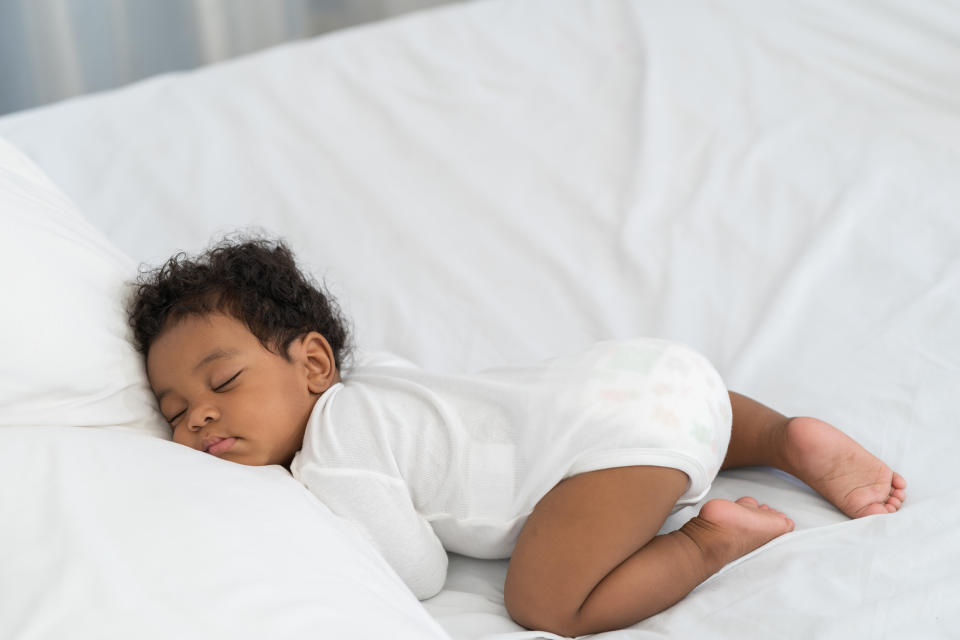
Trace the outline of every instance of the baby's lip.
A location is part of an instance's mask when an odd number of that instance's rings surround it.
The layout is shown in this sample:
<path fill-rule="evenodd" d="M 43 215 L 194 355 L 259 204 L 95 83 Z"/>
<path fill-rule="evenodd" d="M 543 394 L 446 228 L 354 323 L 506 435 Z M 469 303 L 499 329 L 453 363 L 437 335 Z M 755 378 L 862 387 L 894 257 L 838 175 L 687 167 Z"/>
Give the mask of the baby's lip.
<path fill-rule="evenodd" d="M 209 452 L 210 448 L 220 442 L 228 438 L 217 436 L 210 436 L 212 437 L 205 438 L 202 443 L 204 453 L 205 452 Z"/>
<path fill-rule="evenodd" d="M 226 438 L 220 439 L 209 446 L 207 452 L 213 455 L 218 456 L 232 448 L 236 441 L 235 437 Z"/>

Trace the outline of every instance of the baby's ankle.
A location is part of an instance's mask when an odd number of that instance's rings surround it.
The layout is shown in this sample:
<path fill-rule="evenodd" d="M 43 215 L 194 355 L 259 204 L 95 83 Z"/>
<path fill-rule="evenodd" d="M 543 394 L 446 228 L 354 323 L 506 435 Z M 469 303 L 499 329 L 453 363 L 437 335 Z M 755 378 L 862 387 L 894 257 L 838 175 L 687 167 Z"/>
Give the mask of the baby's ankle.
<path fill-rule="evenodd" d="M 792 466 L 791 447 L 789 434 L 793 417 L 783 417 L 785 418 L 771 427 L 767 432 L 768 444 L 768 449 L 772 458 L 769 464 L 773 467 L 792 474 Z"/>
<path fill-rule="evenodd" d="M 724 566 L 741 555 L 738 551 L 736 537 L 729 532 L 706 520 L 698 515 L 691 519 L 675 532 L 685 538 L 693 555 L 692 559 L 701 565 L 703 573 L 703 580 L 720 570 Z"/>

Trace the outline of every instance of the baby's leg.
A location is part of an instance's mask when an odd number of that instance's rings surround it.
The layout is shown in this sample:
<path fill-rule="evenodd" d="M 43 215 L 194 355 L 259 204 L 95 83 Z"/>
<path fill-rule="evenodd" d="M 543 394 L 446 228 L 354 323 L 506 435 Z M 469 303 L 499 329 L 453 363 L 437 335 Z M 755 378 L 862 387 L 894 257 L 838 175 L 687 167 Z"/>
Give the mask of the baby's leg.
<path fill-rule="evenodd" d="M 627 627 L 673 605 L 722 566 L 793 528 L 793 521 L 748 497 L 736 501 L 710 500 L 697 516 L 673 533 L 656 535 L 689 481 L 684 472 L 664 467 L 634 466 L 589 472 L 568 478 L 552 489 L 536 506 L 520 534 L 509 565 L 504 594 L 508 612 L 520 625 L 570 636 Z"/>
<path fill-rule="evenodd" d="M 722 469 L 754 465 L 772 466 L 797 476 L 851 518 L 893 512 L 899 509 L 906 497 L 906 481 L 901 475 L 893 471 L 881 460 L 871 454 L 854 440 L 828 423 L 815 418 L 805 417 L 789 418 L 745 396 L 730 392 L 733 417 L 731 438 Z"/>

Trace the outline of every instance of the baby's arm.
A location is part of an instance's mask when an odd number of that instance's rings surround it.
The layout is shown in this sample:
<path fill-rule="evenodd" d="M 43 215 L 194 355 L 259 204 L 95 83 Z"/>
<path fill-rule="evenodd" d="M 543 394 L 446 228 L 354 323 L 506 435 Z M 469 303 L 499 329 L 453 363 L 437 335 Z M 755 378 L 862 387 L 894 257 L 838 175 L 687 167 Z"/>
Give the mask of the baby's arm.
<path fill-rule="evenodd" d="M 336 514 L 349 520 L 360 528 L 418 599 L 423 600 L 438 594 L 445 582 L 448 560 L 447 554 L 429 523 L 416 511 L 407 488 L 400 480 L 373 471 L 346 469 L 324 469 L 307 465 L 300 470 L 300 480 Z"/>

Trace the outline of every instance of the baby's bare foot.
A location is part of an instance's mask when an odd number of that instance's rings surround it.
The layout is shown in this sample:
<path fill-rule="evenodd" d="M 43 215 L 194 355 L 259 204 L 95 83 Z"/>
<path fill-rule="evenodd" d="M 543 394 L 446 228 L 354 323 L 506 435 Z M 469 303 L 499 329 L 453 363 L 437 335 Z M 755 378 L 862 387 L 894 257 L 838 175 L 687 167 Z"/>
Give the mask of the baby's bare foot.
<path fill-rule="evenodd" d="M 807 417 L 796 417 L 787 423 L 784 440 L 784 460 L 788 471 L 817 491 L 849 517 L 856 518 L 870 515 L 891 513 L 899 509 L 905 499 L 906 480 L 899 474 L 894 472 L 882 461 L 871 454 L 850 437 L 824 421 Z"/>
<path fill-rule="evenodd" d="M 760 505 L 753 497 L 743 497 L 734 502 L 722 499 L 713 499 L 704 504 L 699 515 L 686 523 L 680 530 L 693 540 L 705 555 L 714 555 L 717 568 L 758 548 L 773 539 L 794 530 L 794 522 L 784 514 L 765 505 Z"/>

